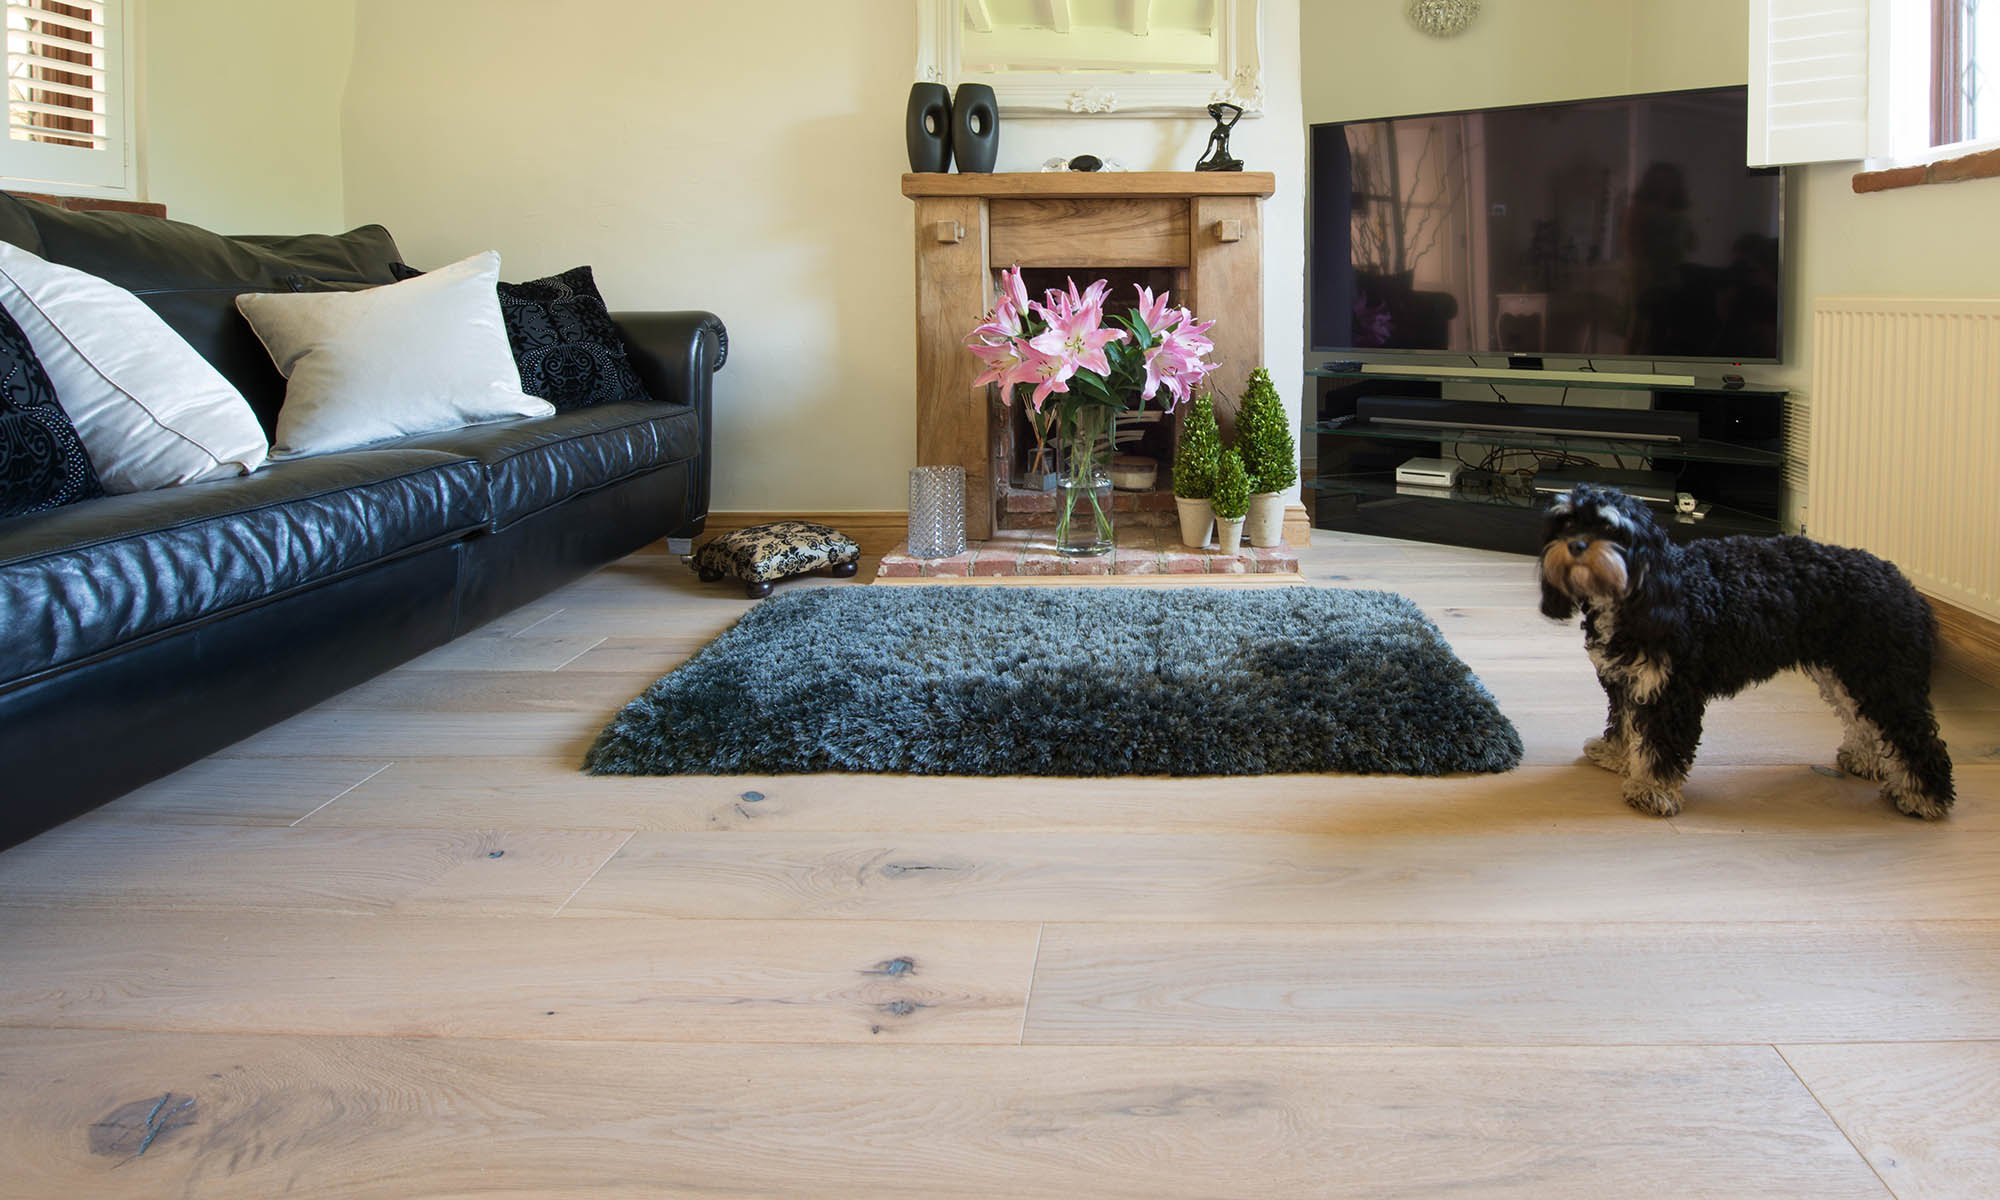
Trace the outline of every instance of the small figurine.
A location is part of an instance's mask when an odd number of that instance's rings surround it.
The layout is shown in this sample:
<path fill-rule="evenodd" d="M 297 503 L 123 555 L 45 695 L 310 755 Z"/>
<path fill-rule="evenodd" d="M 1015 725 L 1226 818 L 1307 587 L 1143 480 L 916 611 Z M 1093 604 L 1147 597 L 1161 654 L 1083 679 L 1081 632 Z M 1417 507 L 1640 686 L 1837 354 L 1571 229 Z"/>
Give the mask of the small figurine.
<path fill-rule="evenodd" d="M 1217 123 L 1216 129 L 1212 131 L 1203 157 L 1195 166 L 1195 171 L 1242 171 L 1244 162 L 1229 155 L 1228 141 L 1231 130 L 1244 111 L 1240 105 L 1224 102 L 1218 102 L 1207 105 L 1207 112 Z"/>

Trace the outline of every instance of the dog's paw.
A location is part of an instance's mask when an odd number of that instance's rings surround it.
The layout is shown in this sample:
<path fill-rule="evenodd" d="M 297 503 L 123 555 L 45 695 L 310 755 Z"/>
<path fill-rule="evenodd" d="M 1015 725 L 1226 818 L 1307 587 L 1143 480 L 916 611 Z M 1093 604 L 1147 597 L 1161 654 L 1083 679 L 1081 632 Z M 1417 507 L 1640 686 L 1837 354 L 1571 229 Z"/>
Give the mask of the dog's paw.
<path fill-rule="evenodd" d="M 1843 772 L 1860 779 L 1881 782 L 1887 777 L 1879 757 L 1872 751 L 1844 745 L 1836 753 L 1836 764 Z"/>
<path fill-rule="evenodd" d="M 1950 806 L 1948 802 L 1943 804 L 1916 792 L 1891 785 L 1882 788 L 1882 795 L 1900 811 L 1907 815 L 1926 820 L 1938 820 L 1947 816 Z"/>
<path fill-rule="evenodd" d="M 1593 737 L 1583 745 L 1583 754 L 1587 760 L 1603 769 L 1619 774 L 1625 774 L 1627 762 L 1627 749 L 1623 743 L 1602 737 Z"/>
<path fill-rule="evenodd" d="M 1666 788 L 1654 783 L 1639 780 L 1627 779 L 1621 791 L 1627 804 L 1641 812 L 1660 817 L 1671 817 L 1678 814 L 1682 805 L 1681 792 L 1676 788 Z"/>

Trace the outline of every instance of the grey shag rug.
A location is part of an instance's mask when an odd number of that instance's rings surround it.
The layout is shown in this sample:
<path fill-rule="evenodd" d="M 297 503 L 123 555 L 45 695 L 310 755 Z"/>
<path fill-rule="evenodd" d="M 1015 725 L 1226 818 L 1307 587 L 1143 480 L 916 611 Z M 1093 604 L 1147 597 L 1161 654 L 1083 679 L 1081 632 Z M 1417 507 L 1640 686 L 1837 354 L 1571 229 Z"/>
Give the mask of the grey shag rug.
<path fill-rule="evenodd" d="M 620 711 L 590 749 L 584 767 L 592 773 L 645 775 L 870 772 L 928 775 L 1173 776 L 1343 772 L 1425 775 L 1509 770 L 1519 762 L 1523 743 L 1486 690 L 1411 601 L 1385 592 L 1294 587 L 1272 589 L 938 587 L 820 587 L 770 598 Z"/>

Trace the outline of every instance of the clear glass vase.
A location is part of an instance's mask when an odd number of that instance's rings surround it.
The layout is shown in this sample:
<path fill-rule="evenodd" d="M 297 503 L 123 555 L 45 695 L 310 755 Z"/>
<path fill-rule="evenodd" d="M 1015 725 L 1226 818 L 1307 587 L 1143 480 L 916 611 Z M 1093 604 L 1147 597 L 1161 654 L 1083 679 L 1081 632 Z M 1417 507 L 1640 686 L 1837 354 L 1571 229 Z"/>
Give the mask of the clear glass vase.
<path fill-rule="evenodd" d="M 1065 457 L 1056 495 L 1056 548 L 1062 554 L 1080 556 L 1109 554 L 1115 547 L 1112 502 L 1112 483 L 1107 469 L 1113 445 L 1111 410 L 1098 405 L 1083 405 L 1066 420 L 1063 440 Z"/>

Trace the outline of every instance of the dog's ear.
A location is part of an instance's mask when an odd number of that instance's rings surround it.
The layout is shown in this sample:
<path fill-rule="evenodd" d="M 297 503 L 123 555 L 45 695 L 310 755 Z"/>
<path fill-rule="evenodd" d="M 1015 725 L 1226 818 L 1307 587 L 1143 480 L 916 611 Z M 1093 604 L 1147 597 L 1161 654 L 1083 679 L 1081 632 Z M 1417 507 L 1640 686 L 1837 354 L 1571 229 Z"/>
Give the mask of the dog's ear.
<path fill-rule="evenodd" d="M 1573 510 L 1568 492 L 1557 496 L 1543 514 L 1541 538 L 1544 546 L 1562 535 L 1573 520 Z"/>
<path fill-rule="evenodd" d="M 1568 595 L 1552 585 L 1544 574 L 1540 579 L 1541 593 L 1540 610 L 1544 616 L 1557 620 L 1567 620 L 1575 615 L 1576 607 L 1573 601 Z"/>
<path fill-rule="evenodd" d="M 1629 525 L 1626 553 L 1628 578 L 1628 592 L 1619 609 L 1619 627 L 1645 645 L 1674 644 L 1685 622 L 1673 546 L 1666 532 L 1652 518 L 1642 501 L 1629 500 L 1625 507 Z"/>

